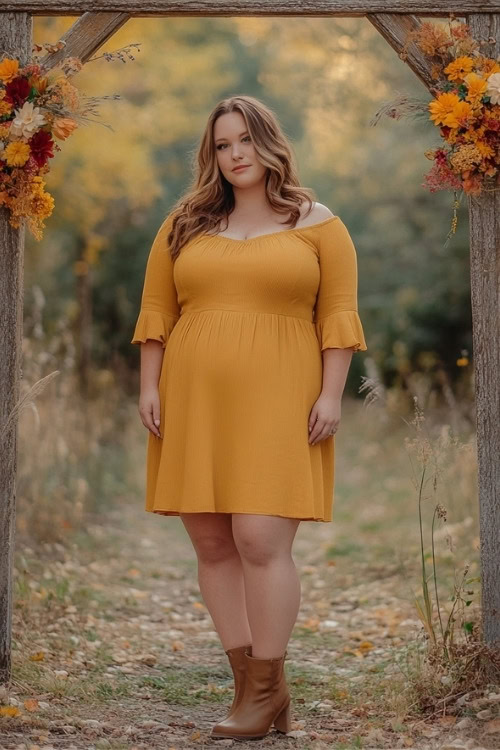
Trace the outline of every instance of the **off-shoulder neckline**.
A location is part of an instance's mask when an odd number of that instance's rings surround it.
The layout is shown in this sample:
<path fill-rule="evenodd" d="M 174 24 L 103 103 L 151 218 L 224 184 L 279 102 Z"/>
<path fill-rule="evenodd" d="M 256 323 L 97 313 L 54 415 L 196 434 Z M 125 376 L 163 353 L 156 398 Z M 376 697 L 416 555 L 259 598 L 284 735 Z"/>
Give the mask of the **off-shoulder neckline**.
<path fill-rule="evenodd" d="M 203 236 L 215 239 L 220 239 L 232 242 L 246 243 L 265 238 L 287 233 L 304 231 L 316 228 L 335 220 L 340 220 L 340 217 L 335 215 L 328 218 L 320 222 L 301 227 L 289 228 L 285 230 L 279 230 L 275 232 L 258 235 L 257 236 L 245 239 L 232 238 L 219 234 L 209 234 L 205 232 Z"/>

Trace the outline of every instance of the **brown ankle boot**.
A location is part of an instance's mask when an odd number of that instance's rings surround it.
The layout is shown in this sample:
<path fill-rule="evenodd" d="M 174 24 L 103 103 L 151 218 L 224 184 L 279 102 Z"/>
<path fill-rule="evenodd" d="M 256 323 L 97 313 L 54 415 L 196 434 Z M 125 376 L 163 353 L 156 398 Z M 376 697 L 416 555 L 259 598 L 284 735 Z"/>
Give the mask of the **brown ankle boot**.
<path fill-rule="evenodd" d="M 273 724 L 278 731 L 286 733 L 291 731 L 290 696 L 284 673 L 284 662 L 287 654 L 286 650 L 283 656 L 269 659 L 254 657 L 247 653 L 244 657 L 246 664 L 246 675 L 243 692 L 240 702 L 229 717 L 214 726 L 211 733 L 211 737 L 217 737 L 243 739 L 256 739 L 264 737 L 269 731 Z"/>
<path fill-rule="evenodd" d="M 234 680 L 234 695 L 232 705 L 226 718 L 229 718 L 241 700 L 243 693 L 246 671 L 245 653 L 252 654 L 252 643 L 224 651 L 228 657 L 233 674 Z"/>

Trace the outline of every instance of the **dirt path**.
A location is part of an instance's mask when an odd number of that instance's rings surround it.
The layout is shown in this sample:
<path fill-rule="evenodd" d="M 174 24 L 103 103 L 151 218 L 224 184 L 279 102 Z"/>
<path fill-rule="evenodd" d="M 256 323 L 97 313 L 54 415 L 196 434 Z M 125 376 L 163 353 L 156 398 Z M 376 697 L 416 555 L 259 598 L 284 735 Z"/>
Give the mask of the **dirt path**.
<path fill-rule="evenodd" d="M 43 748 L 127 748 L 227 747 L 256 747 L 255 741 L 212 740 L 209 735 L 212 725 L 223 717 L 232 699 L 232 674 L 198 589 L 195 555 L 180 519 L 154 516 L 128 503 L 88 529 L 88 535 L 78 540 L 70 553 L 59 545 L 46 546 L 42 559 L 29 549 L 20 549 L 17 556 L 13 662 L 14 670 L 12 689 L 1 700 L 13 715 L 0 716 L 0 748 Z M 407 593 L 402 567 L 358 554 L 330 555 L 333 524 L 303 522 L 295 539 L 294 556 L 302 581 L 302 606 L 289 646 L 285 670 L 292 695 L 292 732 L 288 737 L 272 731 L 260 744 L 307 748 L 441 748 L 460 736 L 477 736 L 462 747 L 496 747 L 493 736 L 481 734 L 478 722 L 460 731 L 456 716 L 423 721 L 408 712 L 408 698 L 402 693 L 402 672 L 394 658 L 421 630 Z"/>

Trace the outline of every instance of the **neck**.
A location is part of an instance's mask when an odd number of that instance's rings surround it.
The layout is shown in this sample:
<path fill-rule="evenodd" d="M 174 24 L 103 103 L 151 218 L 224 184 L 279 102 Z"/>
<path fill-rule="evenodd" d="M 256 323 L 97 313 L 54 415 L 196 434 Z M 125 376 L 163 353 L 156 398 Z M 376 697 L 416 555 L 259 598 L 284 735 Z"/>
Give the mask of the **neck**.
<path fill-rule="evenodd" d="M 235 202 L 235 206 L 234 213 L 243 218 L 246 216 L 253 217 L 257 215 L 265 216 L 269 214 L 270 208 L 265 189 L 265 177 L 260 182 L 249 187 L 243 188 L 233 186 L 233 190 Z"/>

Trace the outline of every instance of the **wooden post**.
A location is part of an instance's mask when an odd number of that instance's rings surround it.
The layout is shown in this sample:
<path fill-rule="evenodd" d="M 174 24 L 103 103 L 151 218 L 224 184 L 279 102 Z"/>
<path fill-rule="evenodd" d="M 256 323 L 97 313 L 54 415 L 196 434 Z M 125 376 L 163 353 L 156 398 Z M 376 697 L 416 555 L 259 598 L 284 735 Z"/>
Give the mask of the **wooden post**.
<path fill-rule="evenodd" d="M 22 222 L 19 229 L 12 228 L 8 221 L 8 211 L 3 205 L 0 209 L 0 340 L 2 344 L 0 360 L 0 435 L 19 398 L 22 344 L 23 313 L 24 250 L 25 229 Z M 0 440 L 1 447 L 0 452 L 0 684 L 10 681 L 11 667 L 12 580 L 14 551 L 17 454 L 17 419 L 13 419 L 10 427 Z M 1 13 L 0 36 L 0 51 L 20 59 L 22 65 L 28 61 L 32 48 L 32 18 L 27 12 Z"/>
<path fill-rule="evenodd" d="M 482 626 L 484 643 L 500 648 L 500 191 L 497 187 L 496 192 L 485 192 L 479 197 L 469 196 L 471 293 L 477 434 L 481 577 L 482 599 Z M 419 21 L 413 17 L 391 14 L 367 14 L 368 19 L 399 55 L 407 34 Z M 497 57 L 500 52 L 500 14 L 476 14 L 468 15 L 472 36 L 479 40 L 495 40 L 489 45 L 480 46 L 482 53 L 489 57 Z M 429 63 L 413 43 L 408 49 L 405 61 L 428 88 L 433 84 Z M 492 179 L 490 189 L 495 185 Z"/>
<path fill-rule="evenodd" d="M 485 192 L 480 197 L 469 197 L 471 295 L 473 334 L 473 353 L 475 378 L 480 530 L 481 586 L 483 640 L 490 646 L 500 647 L 500 359 L 500 190 L 497 186 L 495 192 Z M 490 38 L 496 40 L 490 46 L 480 48 L 486 56 L 497 57 L 500 52 L 500 14 L 471 14 L 468 20 L 474 38 L 486 40 Z"/>

